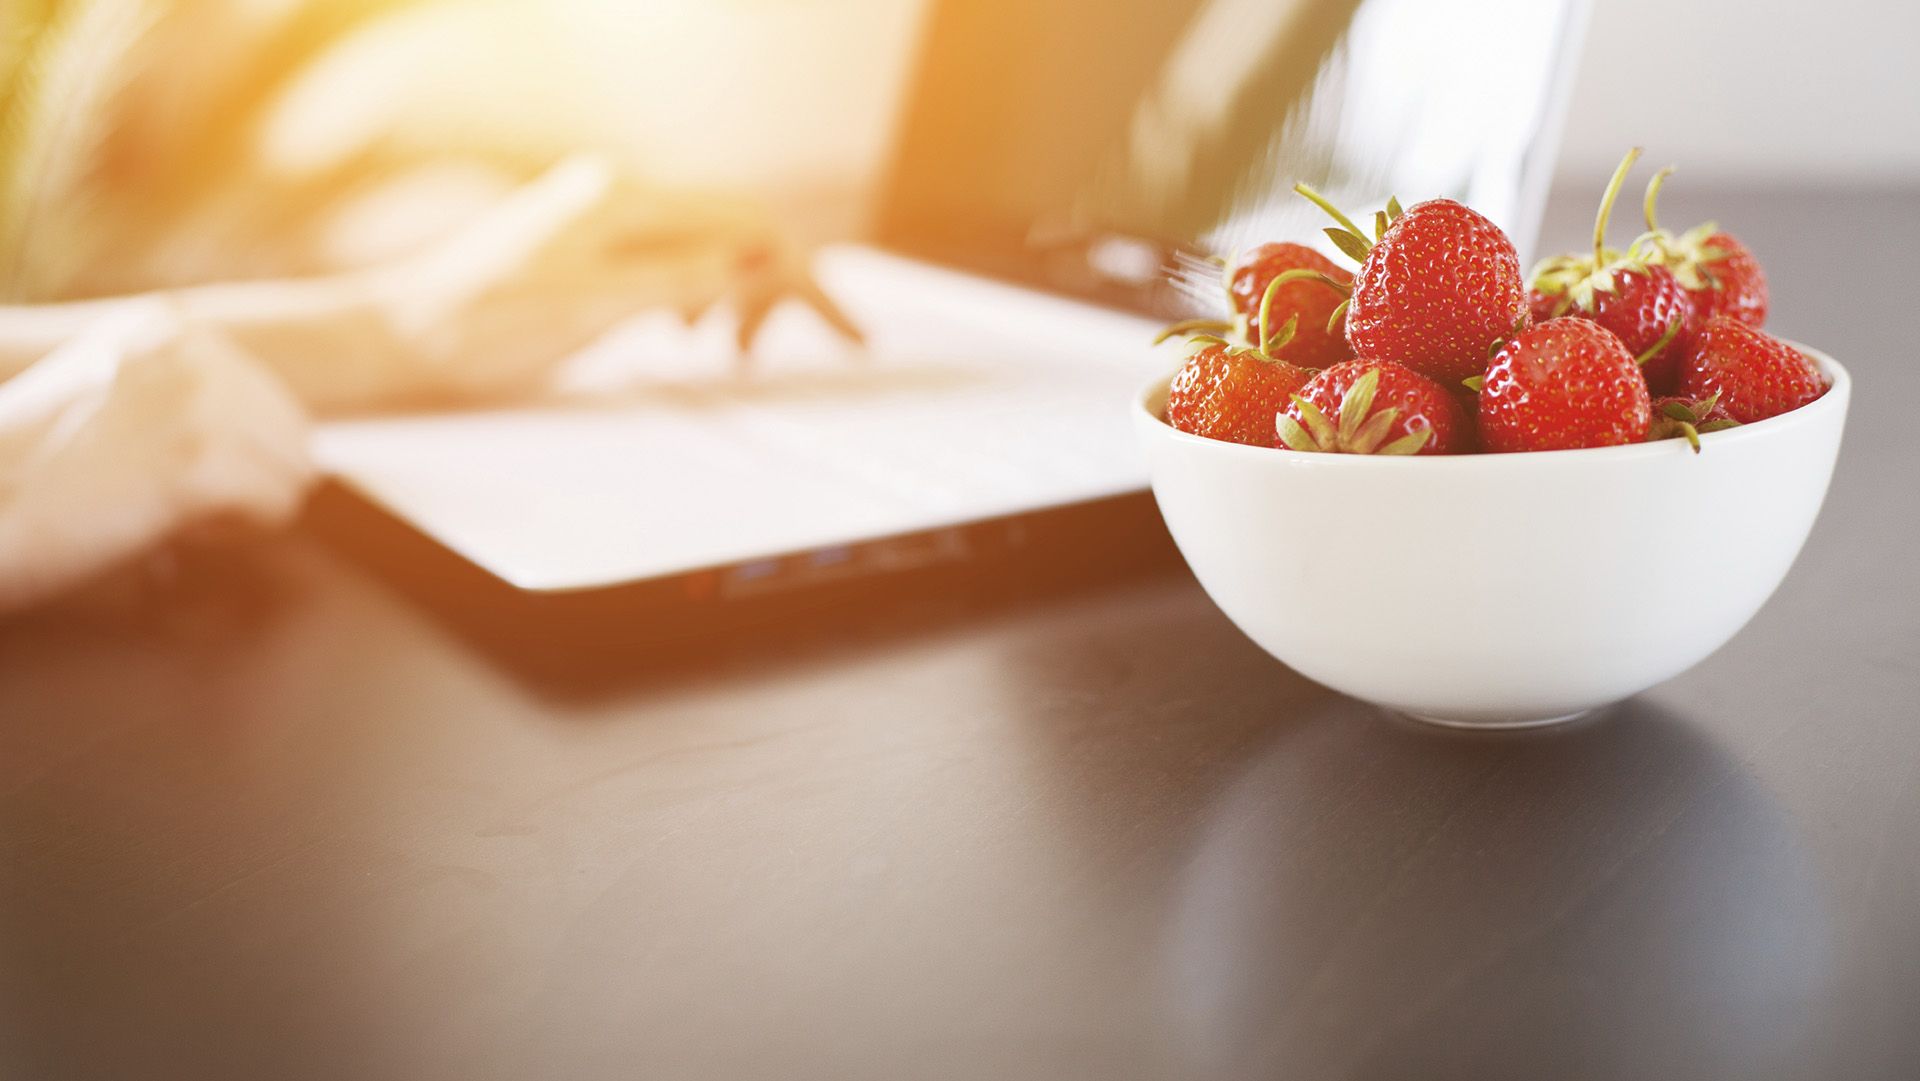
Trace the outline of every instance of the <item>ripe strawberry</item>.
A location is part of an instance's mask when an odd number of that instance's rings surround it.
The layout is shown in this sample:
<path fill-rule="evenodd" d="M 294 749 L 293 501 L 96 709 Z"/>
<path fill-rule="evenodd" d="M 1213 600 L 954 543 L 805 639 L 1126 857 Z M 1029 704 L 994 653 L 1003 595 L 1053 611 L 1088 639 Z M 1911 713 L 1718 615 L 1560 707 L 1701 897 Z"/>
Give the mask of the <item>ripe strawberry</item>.
<path fill-rule="evenodd" d="M 1648 265 L 1638 270 L 1626 265 L 1614 271 L 1614 292 L 1596 292 L 1591 319 L 1619 337 L 1624 345 L 1635 357 L 1652 392 L 1666 393 L 1676 385 L 1678 368 L 1691 344 L 1695 319 L 1694 302 L 1665 266 Z"/>
<path fill-rule="evenodd" d="M 1308 382 L 1314 372 L 1214 337 L 1206 336 L 1192 338 L 1187 359 L 1171 383 L 1165 417 L 1175 429 L 1204 437 L 1261 446 L 1272 446 L 1275 416 L 1288 405 L 1290 396 Z"/>
<path fill-rule="evenodd" d="M 1684 437 L 1696 454 L 1700 449 L 1699 434 L 1738 426 L 1739 422 L 1726 412 L 1719 402 L 1719 394 L 1714 394 L 1704 399 L 1693 400 L 1677 397 L 1657 397 L 1651 403 L 1651 422 L 1648 437 L 1649 441 Z"/>
<path fill-rule="evenodd" d="M 1650 395 L 1633 356 L 1613 333 L 1586 319 L 1559 318 L 1525 330 L 1498 351 L 1487 370 L 1479 396 L 1479 429 L 1484 449 L 1493 452 L 1533 451 L 1617 445 L 1644 441 L 1650 424 Z"/>
<path fill-rule="evenodd" d="M 1471 449 L 1472 428 L 1466 415 L 1445 387 L 1409 368 L 1389 361 L 1349 360 L 1316 374 L 1295 396 L 1276 422 L 1280 447 L 1301 451 L 1394 455 L 1459 453 Z"/>
<path fill-rule="evenodd" d="M 1346 318 L 1348 342 L 1360 358 L 1396 361 L 1446 384 L 1481 373 L 1495 340 L 1510 336 L 1530 320 L 1527 290 L 1512 243 L 1495 224 L 1469 208 L 1449 199 L 1433 199 L 1401 211 L 1396 200 L 1375 217 L 1373 240 L 1311 188 L 1297 184 L 1295 190 L 1328 211 L 1344 228 L 1326 230 L 1344 252 L 1363 262 L 1355 278 Z"/>
<path fill-rule="evenodd" d="M 1635 147 L 1622 160 L 1605 191 L 1596 221 L 1592 256 L 1566 254 L 1542 261 L 1532 272 L 1530 298 L 1535 321 L 1565 316 L 1588 318 L 1613 332 L 1639 361 L 1652 393 L 1669 393 L 1677 378 L 1678 365 L 1687 352 L 1695 323 L 1693 299 L 1666 267 L 1649 264 L 1637 246 L 1625 257 L 1603 245 L 1610 210 L 1629 170 L 1642 151 Z"/>
<path fill-rule="evenodd" d="M 1728 415 L 1746 424 L 1795 409 L 1820 397 L 1828 387 L 1814 363 L 1798 351 L 1763 332 L 1725 315 L 1710 319 L 1695 339 L 1693 351 L 1680 368 L 1679 394 L 1692 399 L 1716 394 Z"/>
<path fill-rule="evenodd" d="M 1265 304 L 1275 329 L 1290 319 L 1298 320 L 1293 338 L 1282 346 L 1268 348 L 1278 358 L 1304 367 L 1323 369 L 1353 356 L 1341 330 L 1331 319 L 1345 298 L 1343 293 L 1322 282 L 1299 277 L 1274 285 L 1275 280 L 1289 270 L 1307 270 L 1324 276 L 1341 286 L 1349 286 L 1353 276 L 1313 249 L 1295 243 L 1266 243 L 1254 249 L 1228 273 L 1226 283 L 1229 300 L 1241 323 L 1246 341 L 1258 345 L 1262 337 L 1261 307 Z"/>
<path fill-rule="evenodd" d="M 1711 222 L 1705 228 L 1710 230 L 1698 246 L 1699 272 L 1708 282 L 1705 288 L 1691 291 L 1696 305 L 1705 320 L 1716 316 L 1728 316 L 1755 328 L 1764 326 L 1769 307 L 1769 293 L 1763 269 L 1757 258 L 1732 235 L 1716 230 Z"/>
<path fill-rule="evenodd" d="M 1644 206 L 1648 232 L 1635 242 L 1636 249 L 1645 248 L 1649 261 L 1668 267 L 1695 303 L 1697 328 L 1715 316 L 1728 316 L 1757 329 L 1764 325 L 1769 305 L 1769 294 L 1764 272 L 1757 258 L 1733 236 L 1719 230 L 1716 223 L 1708 222 L 1675 236 L 1658 227 L 1655 210 L 1660 185 L 1672 169 L 1662 169 L 1649 183 Z"/>
<path fill-rule="evenodd" d="M 1530 294 L 1535 323 L 1564 316 L 1588 318 L 1615 333 L 1639 362 L 1652 394 L 1671 393 L 1677 384 L 1678 368 L 1690 347 L 1698 322 L 1692 298 L 1665 267 L 1647 264 L 1636 265 L 1630 257 L 1614 263 L 1607 269 L 1613 291 L 1593 290 L 1590 308 L 1583 309 L 1569 293 L 1547 294 L 1535 289 Z"/>

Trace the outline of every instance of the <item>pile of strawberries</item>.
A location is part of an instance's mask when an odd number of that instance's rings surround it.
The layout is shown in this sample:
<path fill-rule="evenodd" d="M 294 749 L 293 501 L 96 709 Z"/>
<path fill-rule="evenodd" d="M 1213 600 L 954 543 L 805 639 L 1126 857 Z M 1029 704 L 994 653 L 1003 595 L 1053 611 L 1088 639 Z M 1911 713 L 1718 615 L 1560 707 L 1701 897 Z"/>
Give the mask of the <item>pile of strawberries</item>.
<path fill-rule="evenodd" d="M 1165 417 L 1177 429 L 1210 438 L 1303 451 L 1407 455 L 1571 449 L 1684 437 L 1699 451 L 1698 434 L 1756 421 L 1797 408 L 1823 395 L 1829 385 L 1812 360 L 1762 331 L 1769 298 L 1761 264 L 1739 241 L 1709 223 L 1676 235 L 1658 228 L 1654 206 L 1667 169 L 1651 179 L 1644 202 L 1648 230 L 1623 253 L 1603 244 L 1610 209 L 1639 151 L 1624 159 L 1603 196 L 1592 253 L 1548 258 L 1525 280 L 1512 242 L 1492 222 L 1458 202 L 1439 198 L 1402 209 L 1394 199 L 1374 218 L 1371 236 L 1305 184 L 1294 189 L 1326 210 L 1340 225 L 1325 230 L 1338 248 L 1361 265 L 1353 274 L 1298 243 L 1265 243 L 1225 272 L 1233 323 L 1193 320 L 1169 328 L 1168 334 L 1213 331 L 1235 336 L 1196 335 L 1169 392 Z"/>

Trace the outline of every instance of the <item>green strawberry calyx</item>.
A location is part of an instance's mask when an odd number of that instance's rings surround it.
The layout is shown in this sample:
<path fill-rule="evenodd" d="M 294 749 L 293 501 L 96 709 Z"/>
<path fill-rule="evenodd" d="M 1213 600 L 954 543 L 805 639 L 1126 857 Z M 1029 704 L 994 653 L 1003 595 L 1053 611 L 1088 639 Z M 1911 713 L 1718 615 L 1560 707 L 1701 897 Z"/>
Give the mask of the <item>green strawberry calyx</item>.
<path fill-rule="evenodd" d="M 1383 238 L 1391 225 L 1399 219 L 1403 211 L 1396 197 L 1389 197 L 1386 208 L 1374 214 L 1372 237 L 1317 191 L 1302 181 L 1294 186 L 1294 191 L 1320 207 L 1339 223 L 1340 228 L 1328 228 L 1323 231 L 1339 250 L 1357 262 L 1364 263 L 1374 244 Z"/>
<path fill-rule="evenodd" d="M 1390 407 L 1371 413 L 1379 382 L 1379 370 L 1368 370 L 1343 394 L 1337 423 L 1329 420 L 1315 404 L 1297 394 L 1290 396 L 1304 419 L 1304 424 L 1283 412 L 1276 416 L 1276 429 L 1282 444 L 1292 450 L 1310 452 L 1397 455 L 1415 455 L 1433 436 L 1432 428 L 1424 425 L 1389 443 L 1381 445 L 1400 413 L 1399 407 Z"/>
<path fill-rule="evenodd" d="M 1654 344 L 1638 355 L 1635 359 L 1637 365 L 1643 366 L 1654 357 L 1658 355 L 1672 343 L 1685 323 L 1685 317 L 1676 317 L 1661 337 Z"/>
<path fill-rule="evenodd" d="M 1385 209 L 1374 213 L 1372 238 L 1328 200 L 1309 185 L 1301 181 L 1294 186 L 1295 191 L 1325 211 L 1340 224 L 1340 228 L 1328 228 L 1323 231 L 1340 251 L 1359 263 L 1364 264 L 1374 244 L 1383 239 L 1390 228 L 1405 212 L 1395 196 L 1389 196 Z M 1278 280 L 1316 279 L 1341 293 L 1346 299 L 1331 312 L 1327 324 L 1328 333 L 1333 333 L 1343 320 L 1351 304 L 1352 287 L 1321 273 L 1302 268 L 1285 272 Z"/>
<path fill-rule="evenodd" d="M 1730 253 L 1707 242 L 1719 231 L 1718 224 L 1710 220 L 1676 235 L 1658 226 L 1656 211 L 1657 197 L 1666 177 L 1674 171 L 1671 165 L 1660 170 L 1650 179 L 1644 198 L 1643 207 L 1647 230 L 1630 245 L 1629 253 L 1647 264 L 1663 266 L 1670 270 L 1683 287 L 1689 290 L 1718 289 L 1722 286 L 1706 267 L 1725 258 Z"/>
<path fill-rule="evenodd" d="M 1642 270 L 1652 260 L 1637 247 L 1631 247 L 1624 253 L 1605 246 L 1605 234 L 1612 207 L 1631 168 L 1643 151 L 1636 146 L 1627 153 L 1616 169 L 1604 193 L 1595 224 L 1592 255 L 1569 254 L 1551 257 L 1537 264 L 1530 275 L 1530 287 L 1544 296 L 1559 298 L 1552 312 L 1552 317 L 1562 316 L 1573 310 L 1592 312 L 1595 306 L 1595 293 L 1617 293 L 1616 273 Z"/>
<path fill-rule="evenodd" d="M 1272 331 L 1272 305 L 1277 293 L 1287 276 L 1295 271 L 1290 272 L 1274 277 L 1263 294 L 1259 309 L 1260 328 L 1259 332 L 1258 351 L 1269 357 L 1274 357 L 1274 350 L 1284 347 L 1296 335 L 1298 324 L 1298 314 L 1291 316 L 1277 334 Z"/>
<path fill-rule="evenodd" d="M 1220 348 L 1226 356 L 1250 359 L 1269 364 L 1283 364 L 1288 363 L 1259 349 L 1238 344 L 1212 334 L 1200 334 L 1189 338 L 1186 344 L 1185 359 L 1189 359 L 1209 349 Z"/>
<path fill-rule="evenodd" d="M 1701 449 L 1699 434 L 1740 426 L 1739 422 L 1727 417 L 1707 420 L 1717 406 L 1720 393 L 1716 392 L 1709 397 L 1695 401 L 1668 401 L 1653 416 L 1648 436 L 1649 441 L 1685 437 L 1696 455 Z"/>

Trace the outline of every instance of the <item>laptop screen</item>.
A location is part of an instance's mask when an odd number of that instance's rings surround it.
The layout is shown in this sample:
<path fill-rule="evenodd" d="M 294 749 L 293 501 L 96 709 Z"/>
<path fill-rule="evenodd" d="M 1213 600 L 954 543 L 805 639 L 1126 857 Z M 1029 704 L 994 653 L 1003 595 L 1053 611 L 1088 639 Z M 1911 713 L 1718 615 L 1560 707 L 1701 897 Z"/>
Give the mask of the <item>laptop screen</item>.
<path fill-rule="evenodd" d="M 925 24 L 921 55 L 878 218 L 880 242 L 899 250 L 1109 304 L 1166 316 L 1190 310 L 1194 301 L 1166 279 L 1177 252 L 1222 254 L 1269 239 L 1318 237 L 1321 213 L 1290 193 L 1293 182 L 1308 181 L 1351 208 L 1367 212 L 1395 194 L 1405 203 L 1442 195 L 1465 200 L 1506 228 L 1527 257 L 1556 148 L 1557 126 L 1586 9 L 1580 0 L 937 0 Z"/>

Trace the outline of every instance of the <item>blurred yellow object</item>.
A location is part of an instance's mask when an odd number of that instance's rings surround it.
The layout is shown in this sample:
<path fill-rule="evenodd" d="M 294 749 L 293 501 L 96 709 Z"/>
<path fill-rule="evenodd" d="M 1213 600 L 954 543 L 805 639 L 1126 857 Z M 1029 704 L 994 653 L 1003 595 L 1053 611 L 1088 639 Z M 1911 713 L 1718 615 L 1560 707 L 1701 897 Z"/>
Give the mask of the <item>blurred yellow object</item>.
<path fill-rule="evenodd" d="M 604 80 L 569 58 L 631 13 L 615 6 L 468 0 L 0 0 L 0 301 L 0 390 L 0 610 L 35 600 L 200 518 L 235 518 L 271 525 L 291 516 L 314 475 L 307 448 L 307 414 L 457 404 L 539 393 L 554 365 L 640 310 L 666 307 L 691 319 L 723 300 L 737 316 L 741 356 L 777 300 L 798 297 L 850 338 L 859 334 L 809 278 L 803 257 L 762 204 L 744 195 L 645 184 L 606 153 L 578 152 L 622 123 Z M 693 4 L 654 5 L 649 18 L 692 19 Z M 889 0 L 832 0 L 848 11 Z M 662 95 L 655 111 L 687 110 Z"/>
<path fill-rule="evenodd" d="M 670 306 L 692 316 L 724 298 L 737 310 L 743 347 L 781 296 L 797 295 L 849 337 L 858 333 L 817 287 L 765 219 L 719 202 L 671 209 L 618 179 L 603 159 L 576 156 L 561 163 L 425 249 L 394 261 L 332 276 L 199 285 L 128 298 L 0 308 L 0 399 L 0 609 L 39 598 L 197 519 L 221 515 L 272 524 L 289 517 L 314 473 L 307 457 L 305 408 L 325 412 L 477 400 L 538 390 L 553 365 L 643 307 Z"/>
<path fill-rule="evenodd" d="M 0 300 L 39 301 L 118 295 L 215 280 L 308 275 L 340 269 L 330 238 L 340 214 L 423 168 L 456 169 L 517 185 L 571 152 L 603 153 L 623 176 L 644 177 L 668 207 L 753 195 L 808 209 L 832 201 L 840 232 L 853 225 L 851 207 L 879 169 L 923 0 L 833 0 L 743 5 L 677 0 L 633 4 L 588 0 L 0 0 Z"/>

